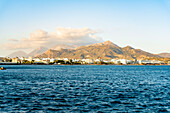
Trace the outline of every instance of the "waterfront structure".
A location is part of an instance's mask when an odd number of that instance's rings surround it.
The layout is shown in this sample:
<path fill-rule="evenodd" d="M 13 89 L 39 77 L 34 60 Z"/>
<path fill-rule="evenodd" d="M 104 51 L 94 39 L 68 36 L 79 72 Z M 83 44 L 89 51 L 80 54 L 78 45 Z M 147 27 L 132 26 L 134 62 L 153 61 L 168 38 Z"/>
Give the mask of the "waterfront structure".
<path fill-rule="evenodd" d="M 45 64 L 49 64 L 50 62 L 50 58 L 43 58 L 42 62 Z"/>
<path fill-rule="evenodd" d="M 98 59 L 96 59 L 95 62 L 96 64 L 100 64 L 103 60 L 100 58 Z"/>
<path fill-rule="evenodd" d="M 42 61 L 38 58 L 35 58 L 34 61 L 35 62 L 39 62 Z"/>
<path fill-rule="evenodd" d="M 156 60 L 152 60 L 151 63 L 154 64 L 161 64 L 163 62 Z"/>
<path fill-rule="evenodd" d="M 121 62 L 120 61 L 116 59 L 112 59 L 111 62 L 111 63 L 116 64 L 120 64 Z"/>
<path fill-rule="evenodd" d="M 170 65 L 170 61 L 168 61 L 168 65 Z"/>
<path fill-rule="evenodd" d="M 29 58 L 26 58 L 24 59 L 31 62 L 33 59 L 32 57 L 27 57 Z"/>
<path fill-rule="evenodd" d="M 82 64 L 93 64 L 94 62 L 94 60 L 92 59 L 83 59 L 81 60 Z"/>
<path fill-rule="evenodd" d="M 15 63 L 16 63 L 20 62 L 19 58 L 12 58 L 12 62 Z"/>
<path fill-rule="evenodd" d="M 50 60 L 51 63 L 55 62 L 55 59 L 53 58 L 51 59 Z"/>
<path fill-rule="evenodd" d="M 120 63 L 126 65 L 127 64 L 127 60 L 125 59 L 119 59 Z"/>
<path fill-rule="evenodd" d="M 94 59 L 87 58 L 85 59 L 77 59 L 61 58 L 37 58 L 27 57 L 29 58 L 21 57 L 19 57 L 14 58 L 10 59 L 12 58 L 0 58 L 0 63 L 7 64 L 13 63 L 16 64 L 14 63 L 18 64 L 16 63 L 23 64 L 35 64 L 33 63 L 38 64 L 108 64 L 125 65 L 131 64 L 148 65 L 161 65 L 166 64 L 170 65 L 170 61 L 166 61 L 165 63 L 165 61 L 155 60 L 139 60 L 133 59 L 135 60 L 123 59 L 100 59 L 102 58 Z"/>
<path fill-rule="evenodd" d="M 103 60 L 104 63 L 109 64 L 110 62 L 111 61 L 105 60 Z"/>
<path fill-rule="evenodd" d="M 151 61 L 149 60 L 139 60 L 139 62 L 138 60 L 139 64 L 151 64 Z"/>
<path fill-rule="evenodd" d="M 21 57 L 19 58 L 21 63 L 23 63 L 25 61 L 25 57 Z"/>

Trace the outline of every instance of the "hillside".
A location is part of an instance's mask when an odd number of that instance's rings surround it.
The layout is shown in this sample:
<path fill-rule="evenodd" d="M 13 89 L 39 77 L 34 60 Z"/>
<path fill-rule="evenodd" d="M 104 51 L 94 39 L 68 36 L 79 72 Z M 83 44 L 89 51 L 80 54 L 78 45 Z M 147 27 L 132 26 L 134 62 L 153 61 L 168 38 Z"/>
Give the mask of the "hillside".
<path fill-rule="evenodd" d="M 45 47 L 40 46 L 42 47 L 37 48 L 28 54 L 28 56 L 34 57 L 35 56 L 40 55 L 47 51 L 49 49 Z"/>
<path fill-rule="evenodd" d="M 139 49 L 135 49 L 129 46 L 122 48 L 118 46 L 110 41 L 107 41 L 103 43 L 100 43 L 84 46 L 79 47 L 75 49 L 68 49 L 54 50 L 50 49 L 41 55 L 39 55 L 36 57 L 43 58 L 48 58 L 46 57 L 53 58 L 69 58 L 80 59 L 87 58 L 96 59 L 100 57 L 100 58 L 105 59 L 121 58 L 121 59 L 125 58 L 126 59 L 140 59 L 154 57 L 159 57 L 159 56 L 149 53 Z"/>
<path fill-rule="evenodd" d="M 34 56 L 40 55 L 47 51 L 49 49 L 45 47 L 40 47 L 33 50 L 33 51 L 28 54 L 23 51 L 18 51 L 14 52 L 7 56 L 8 57 L 12 58 L 19 57 L 31 57 L 29 56 L 34 57 L 36 57 Z"/>
<path fill-rule="evenodd" d="M 158 55 L 158 56 L 166 58 L 170 58 L 170 53 L 161 53 L 156 55 Z"/>
<path fill-rule="evenodd" d="M 17 51 L 15 52 L 14 52 L 7 56 L 8 57 L 12 58 L 17 57 L 27 57 L 28 56 L 27 53 L 26 53 L 23 51 Z"/>

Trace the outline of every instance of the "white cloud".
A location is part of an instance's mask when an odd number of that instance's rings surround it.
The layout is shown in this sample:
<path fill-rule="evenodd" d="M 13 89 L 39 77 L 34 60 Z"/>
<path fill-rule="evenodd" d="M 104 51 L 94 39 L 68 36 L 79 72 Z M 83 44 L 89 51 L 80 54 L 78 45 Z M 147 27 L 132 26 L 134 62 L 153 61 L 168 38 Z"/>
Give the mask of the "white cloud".
<path fill-rule="evenodd" d="M 61 28 L 57 28 L 55 32 L 51 33 L 46 32 L 46 31 L 41 30 L 37 30 L 36 32 L 31 33 L 29 38 L 23 38 L 20 40 L 19 41 L 14 39 L 10 39 L 8 43 L 4 44 L 3 43 L 3 48 L 6 49 L 16 50 L 17 49 L 31 49 L 36 48 L 41 46 L 45 46 L 50 48 L 51 47 L 61 44 L 72 45 L 78 45 L 78 46 L 90 44 L 101 42 L 103 41 L 101 38 L 96 36 L 96 35 L 98 32 L 94 30 L 92 30 L 88 28 L 69 28 L 59 27 Z"/>
<path fill-rule="evenodd" d="M 12 39 L 10 39 L 7 41 L 14 42 L 18 42 L 19 40 L 11 38 Z"/>

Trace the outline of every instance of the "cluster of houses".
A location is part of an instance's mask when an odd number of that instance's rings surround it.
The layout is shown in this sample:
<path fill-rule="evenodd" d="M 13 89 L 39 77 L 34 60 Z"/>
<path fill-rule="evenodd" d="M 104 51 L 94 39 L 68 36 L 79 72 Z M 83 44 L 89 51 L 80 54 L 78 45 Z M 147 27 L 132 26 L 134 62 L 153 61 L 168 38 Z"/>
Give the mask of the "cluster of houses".
<path fill-rule="evenodd" d="M 5 59 L 11 59 L 7 61 L 0 60 L 0 64 L 110 64 L 121 65 L 136 64 L 143 65 L 147 65 L 151 64 L 149 65 L 155 64 L 156 66 L 156 64 L 160 65 L 161 64 L 166 64 L 162 61 L 156 60 L 135 60 L 119 59 L 115 59 L 105 60 L 98 58 L 100 59 L 76 59 L 60 58 L 34 58 L 30 57 L 26 58 L 22 57 L 18 57 L 14 58 L 11 58 L 13 59 L 7 58 Z M 170 63 L 170 62 L 168 63 L 169 65 Z"/>

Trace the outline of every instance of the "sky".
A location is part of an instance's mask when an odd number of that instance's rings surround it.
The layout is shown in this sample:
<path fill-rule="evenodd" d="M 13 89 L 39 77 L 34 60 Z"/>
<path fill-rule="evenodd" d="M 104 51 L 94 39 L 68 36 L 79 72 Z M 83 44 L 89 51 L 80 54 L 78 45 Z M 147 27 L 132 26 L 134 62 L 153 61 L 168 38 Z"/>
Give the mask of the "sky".
<path fill-rule="evenodd" d="M 52 47 L 60 44 L 77 45 L 79 46 L 84 45 L 101 42 L 109 40 L 118 45 L 122 47 L 129 45 L 135 48 L 150 52 L 155 54 L 165 52 L 170 52 L 170 0 L 0 0 L 0 56 L 6 56 L 13 52 L 23 50 L 21 51 L 29 52 L 34 49 L 40 46 Z"/>

